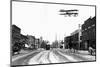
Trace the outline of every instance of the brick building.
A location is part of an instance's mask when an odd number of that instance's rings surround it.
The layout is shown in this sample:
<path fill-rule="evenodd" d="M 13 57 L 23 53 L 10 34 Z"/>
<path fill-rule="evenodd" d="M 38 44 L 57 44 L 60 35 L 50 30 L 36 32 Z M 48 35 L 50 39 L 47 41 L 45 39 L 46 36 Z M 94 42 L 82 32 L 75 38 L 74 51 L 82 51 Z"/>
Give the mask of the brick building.
<path fill-rule="evenodd" d="M 91 17 L 87 19 L 82 26 L 82 45 L 83 49 L 86 49 L 87 50 L 89 46 L 94 47 L 92 48 L 96 48 L 96 17 L 91 18 Z"/>
<path fill-rule="evenodd" d="M 83 36 L 79 33 L 81 33 L 81 30 L 78 29 L 76 30 L 75 31 L 71 33 L 71 43 L 73 44 L 73 48 L 77 49 L 81 49 L 80 45 L 81 47 L 81 41 L 80 37 Z"/>
<path fill-rule="evenodd" d="M 22 34 L 21 35 L 21 30 L 18 26 L 14 25 L 12 25 L 12 34 L 11 34 L 12 36 L 11 40 L 12 38 L 11 42 L 12 40 L 12 45 L 13 47 L 15 43 L 20 43 L 20 44 L 23 48 L 27 42 L 27 38 L 28 40 L 27 36 L 26 36 Z"/>
<path fill-rule="evenodd" d="M 16 43 L 16 42 L 20 42 L 21 33 L 21 29 L 15 25 L 12 25 L 12 32 L 11 37 L 12 35 L 12 38 L 11 42 L 12 40 L 12 45 Z"/>
<path fill-rule="evenodd" d="M 71 41 L 71 36 L 66 36 L 68 37 L 64 37 L 64 41 L 65 49 L 68 49 L 70 45 Z"/>

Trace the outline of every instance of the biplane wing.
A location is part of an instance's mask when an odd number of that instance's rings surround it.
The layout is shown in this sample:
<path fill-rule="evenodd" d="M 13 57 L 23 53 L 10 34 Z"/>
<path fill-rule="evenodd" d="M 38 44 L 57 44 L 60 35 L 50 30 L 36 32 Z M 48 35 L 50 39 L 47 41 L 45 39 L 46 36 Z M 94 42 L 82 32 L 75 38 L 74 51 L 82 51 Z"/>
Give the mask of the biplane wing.
<path fill-rule="evenodd" d="M 67 10 L 61 9 L 60 12 L 68 12 L 79 11 L 77 9 L 69 10 Z"/>
<path fill-rule="evenodd" d="M 59 15 L 65 15 L 72 16 L 70 15 L 78 16 L 78 13 L 63 13 Z"/>

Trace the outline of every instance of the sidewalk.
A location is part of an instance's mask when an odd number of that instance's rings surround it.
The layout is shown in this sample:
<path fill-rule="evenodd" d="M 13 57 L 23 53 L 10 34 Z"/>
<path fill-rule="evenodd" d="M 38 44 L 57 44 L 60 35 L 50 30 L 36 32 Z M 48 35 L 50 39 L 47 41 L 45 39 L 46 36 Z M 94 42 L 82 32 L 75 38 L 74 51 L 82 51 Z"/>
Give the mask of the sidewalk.
<path fill-rule="evenodd" d="M 32 50 L 22 50 L 18 53 L 20 54 L 16 54 L 11 57 L 14 58 L 18 56 L 19 56 L 32 52 Z"/>
<path fill-rule="evenodd" d="M 90 53 L 86 50 L 78 50 L 75 52 L 74 52 L 69 49 L 59 49 L 60 51 L 66 53 L 67 55 L 67 52 L 70 56 L 70 54 L 78 57 L 87 59 L 87 61 L 95 61 L 96 60 L 96 56 L 94 55 L 90 55 Z"/>
<path fill-rule="evenodd" d="M 78 50 L 78 53 L 83 54 L 90 54 L 88 51 Z"/>
<path fill-rule="evenodd" d="M 76 50 L 75 52 L 76 54 L 80 54 L 89 55 L 90 53 L 88 51 L 84 50 Z M 70 53 L 74 53 L 74 51 L 69 49 L 60 49 L 61 51 Z"/>
<path fill-rule="evenodd" d="M 23 57 L 27 56 L 36 52 L 39 52 L 39 50 L 21 50 L 20 53 L 13 56 L 12 57 L 12 62 Z"/>
<path fill-rule="evenodd" d="M 81 50 L 77 50 L 79 51 L 75 53 L 75 54 L 84 58 L 88 58 L 86 59 L 90 61 L 95 61 L 96 60 L 96 56 L 94 55 L 89 55 L 91 54 L 87 51 Z"/>

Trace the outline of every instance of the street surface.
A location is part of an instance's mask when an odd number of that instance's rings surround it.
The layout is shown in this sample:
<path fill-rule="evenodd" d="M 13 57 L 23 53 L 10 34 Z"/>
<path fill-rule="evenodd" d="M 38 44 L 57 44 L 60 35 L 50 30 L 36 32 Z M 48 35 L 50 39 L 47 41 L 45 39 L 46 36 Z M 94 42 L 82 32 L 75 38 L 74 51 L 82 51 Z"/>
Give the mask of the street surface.
<path fill-rule="evenodd" d="M 59 49 L 52 49 L 50 50 L 35 50 L 28 53 L 24 55 L 21 55 L 20 57 L 20 55 L 16 57 L 12 57 L 12 65 L 28 65 L 37 64 L 41 64 L 56 63 L 71 62 L 88 61 L 94 61 L 95 60 L 95 56 L 92 56 L 88 54 L 84 53 L 72 53 L 67 50 Z"/>

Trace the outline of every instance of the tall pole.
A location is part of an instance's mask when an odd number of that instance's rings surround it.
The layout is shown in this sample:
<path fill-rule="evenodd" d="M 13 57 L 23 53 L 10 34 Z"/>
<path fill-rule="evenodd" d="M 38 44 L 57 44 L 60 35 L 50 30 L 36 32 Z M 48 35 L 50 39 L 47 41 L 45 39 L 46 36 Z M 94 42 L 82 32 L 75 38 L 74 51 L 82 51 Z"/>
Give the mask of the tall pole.
<path fill-rule="evenodd" d="M 81 31 L 81 25 L 79 23 L 79 35 L 78 40 L 79 38 L 78 42 L 79 40 L 79 51 L 80 49 L 80 43 L 81 39 L 80 41 Z"/>
<path fill-rule="evenodd" d="M 65 43 L 63 43 L 63 49 L 65 49 Z M 66 33 L 65 31 L 64 37 L 66 37 Z M 63 42 L 64 42 L 64 41 L 63 40 Z"/>
<path fill-rule="evenodd" d="M 58 46 L 57 41 L 58 43 L 57 38 L 57 32 L 55 35 L 55 45 L 56 49 Z"/>
<path fill-rule="evenodd" d="M 57 34 L 56 32 L 55 40 L 57 41 Z"/>

